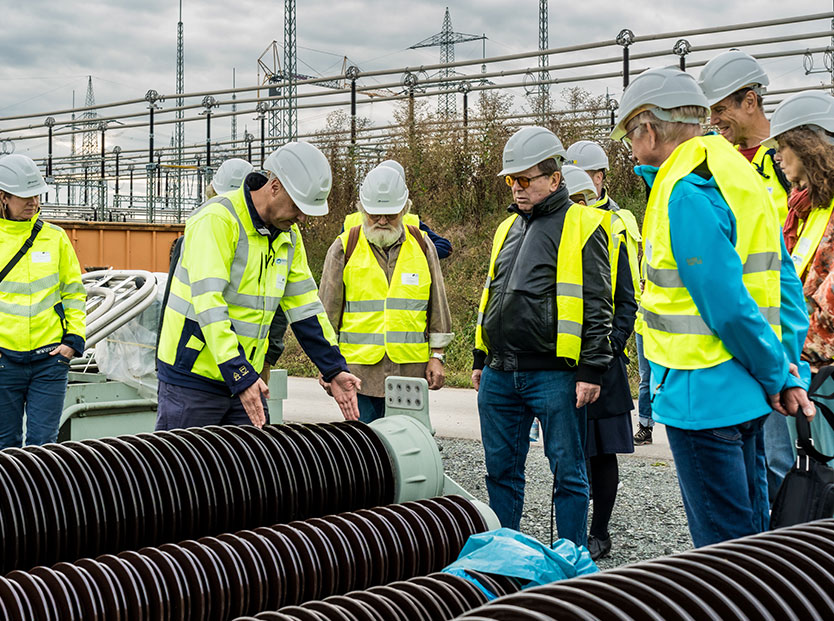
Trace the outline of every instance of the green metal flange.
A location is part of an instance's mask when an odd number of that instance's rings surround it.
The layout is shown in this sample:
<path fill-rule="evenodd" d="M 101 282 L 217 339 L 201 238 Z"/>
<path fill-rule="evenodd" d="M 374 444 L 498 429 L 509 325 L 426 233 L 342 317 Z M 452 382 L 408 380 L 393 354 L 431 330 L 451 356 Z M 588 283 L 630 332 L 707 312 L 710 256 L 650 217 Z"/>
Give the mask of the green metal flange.
<path fill-rule="evenodd" d="M 442 462 L 438 448 L 430 432 L 420 421 L 408 416 L 387 416 L 372 422 L 369 426 L 377 433 L 384 444 L 391 460 L 395 483 L 395 503 L 434 497 L 442 495 L 444 486 L 444 474 Z"/>

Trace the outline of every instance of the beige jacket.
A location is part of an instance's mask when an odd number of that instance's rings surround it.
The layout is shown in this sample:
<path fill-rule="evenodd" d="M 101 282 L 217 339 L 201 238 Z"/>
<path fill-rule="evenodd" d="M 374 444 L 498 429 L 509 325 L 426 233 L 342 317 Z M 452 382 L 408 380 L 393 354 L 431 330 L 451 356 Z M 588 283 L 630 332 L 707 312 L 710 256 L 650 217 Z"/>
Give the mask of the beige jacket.
<path fill-rule="evenodd" d="M 443 277 L 436 250 L 430 239 L 426 238 L 428 264 L 432 280 L 430 294 L 427 329 L 431 349 L 444 349 L 455 336 L 451 331 L 451 317 L 447 301 Z M 329 248 L 325 261 L 319 289 L 319 295 L 331 323 L 338 334 L 340 330 L 344 301 L 343 273 L 345 262 L 345 256 L 341 240 L 337 238 Z M 373 397 L 384 397 L 385 390 L 384 383 L 386 377 L 394 375 L 412 377 L 425 377 L 426 363 L 395 364 L 385 355 L 381 361 L 374 365 L 349 364 L 350 371 L 362 380 L 361 394 Z M 404 237 L 404 232 L 398 241 L 388 249 L 384 250 L 372 244 L 371 249 L 390 282 Z"/>

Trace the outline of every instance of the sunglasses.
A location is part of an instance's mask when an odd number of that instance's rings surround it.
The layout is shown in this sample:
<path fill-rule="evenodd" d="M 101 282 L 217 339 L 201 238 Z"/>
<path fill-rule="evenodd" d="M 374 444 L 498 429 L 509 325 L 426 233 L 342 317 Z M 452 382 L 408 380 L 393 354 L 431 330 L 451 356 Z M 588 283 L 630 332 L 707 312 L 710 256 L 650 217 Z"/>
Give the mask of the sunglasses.
<path fill-rule="evenodd" d="M 516 181 L 517 181 L 522 189 L 528 188 L 532 180 L 541 177 L 548 177 L 551 175 L 546 173 L 542 173 L 531 177 L 519 176 L 505 175 L 505 181 L 508 186 L 512 187 Z"/>

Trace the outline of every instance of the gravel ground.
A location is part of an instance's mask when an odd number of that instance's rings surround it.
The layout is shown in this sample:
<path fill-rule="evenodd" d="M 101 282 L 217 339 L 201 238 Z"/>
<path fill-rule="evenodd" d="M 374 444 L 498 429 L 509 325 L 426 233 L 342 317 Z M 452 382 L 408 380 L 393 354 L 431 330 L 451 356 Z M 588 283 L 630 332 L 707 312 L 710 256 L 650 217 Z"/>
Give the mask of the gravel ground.
<path fill-rule="evenodd" d="M 600 568 L 605 569 L 684 551 L 692 547 L 673 462 L 628 455 L 619 455 L 620 478 L 622 483 L 609 527 L 613 543 L 611 553 L 597 563 Z M 532 445 L 527 461 L 525 507 L 520 530 L 544 542 L 548 542 L 550 530 L 550 507 L 548 501 L 552 486 L 552 477 L 541 444 Z M 480 441 L 438 438 L 446 473 L 476 497 L 487 503 L 483 449 Z"/>

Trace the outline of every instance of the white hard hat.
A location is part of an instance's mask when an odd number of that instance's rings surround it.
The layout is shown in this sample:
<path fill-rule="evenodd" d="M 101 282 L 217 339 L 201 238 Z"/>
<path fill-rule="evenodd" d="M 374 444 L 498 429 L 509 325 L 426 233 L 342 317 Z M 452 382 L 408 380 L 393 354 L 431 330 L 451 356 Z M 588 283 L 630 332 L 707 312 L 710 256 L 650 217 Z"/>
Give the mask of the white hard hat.
<path fill-rule="evenodd" d="M 405 179 L 405 171 L 402 165 L 398 162 L 392 159 L 383 161 L 378 166 L 383 166 L 391 168 L 395 170 Z"/>
<path fill-rule="evenodd" d="M 551 131 L 545 128 L 536 126 L 528 126 L 520 129 L 508 139 L 503 151 L 503 168 L 497 176 L 502 176 L 523 171 L 553 157 L 563 161 L 567 155 L 558 137 Z"/>
<path fill-rule="evenodd" d="M 29 198 L 49 192 L 51 188 L 46 183 L 43 177 L 32 159 L 22 154 L 10 154 L 0 158 L 0 189 L 14 196 L 22 198 Z"/>
<path fill-rule="evenodd" d="M 570 196 L 577 194 L 582 194 L 588 203 L 593 202 L 597 197 L 596 189 L 591 178 L 582 168 L 572 165 L 566 165 L 562 167 L 562 174 Z"/>
<path fill-rule="evenodd" d="M 282 146 L 268 156 L 264 164 L 264 169 L 275 174 L 296 205 L 307 216 L 322 216 L 328 213 L 327 201 L 332 185 L 332 174 L 328 161 L 322 152 L 310 143 L 304 142 L 291 142 Z"/>
<path fill-rule="evenodd" d="M 610 134 L 611 140 L 620 140 L 626 133 L 624 126 L 633 114 L 641 109 L 650 110 L 661 120 L 688 123 L 698 123 L 699 119 L 680 119 L 668 117 L 665 111 L 684 106 L 696 106 L 704 109 L 704 117 L 709 111 L 707 100 L 694 77 L 676 67 L 664 67 L 646 70 L 634 78 L 626 89 L 621 99 L 618 113 L 617 124 Z"/>
<path fill-rule="evenodd" d="M 755 58 L 748 54 L 737 49 L 733 49 L 722 53 L 710 60 L 703 68 L 698 79 L 699 84 L 707 98 L 709 106 L 713 106 L 726 97 L 746 87 L 754 88 L 761 95 L 769 83 L 769 79 L 764 70 Z"/>
<path fill-rule="evenodd" d="M 594 141 L 582 140 L 571 145 L 567 150 L 567 155 L 566 159 L 567 163 L 577 166 L 585 171 L 594 170 L 609 170 L 609 161 L 607 155 L 602 147 Z"/>
<path fill-rule="evenodd" d="M 366 176 L 361 185 L 359 195 L 362 206 L 368 214 L 377 215 L 391 215 L 398 214 L 404 207 L 408 199 L 409 194 L 404 179 L 394 168 L 386 166 L 378 166 L 370 171 Z"/>
<path fill-rule="evenodd" d="M 798 127 L 806 125 L 834 133 L 834 97 L 819 91 L 804 91 L 792 95 L 781 102 L 773 112 L 770 123 L 770 136 L 761 143 L 767 148 L 776 148 L 779 135 Z"/>
<path fill-rule="evenodd" d="M 240 158 L 232 158 L 223 162 L 217 170 L 212 180 L 211 184 L 216 192 L 220 194 L 240 189 L 246 177 L 254 168 L 252 164 Z"/>

